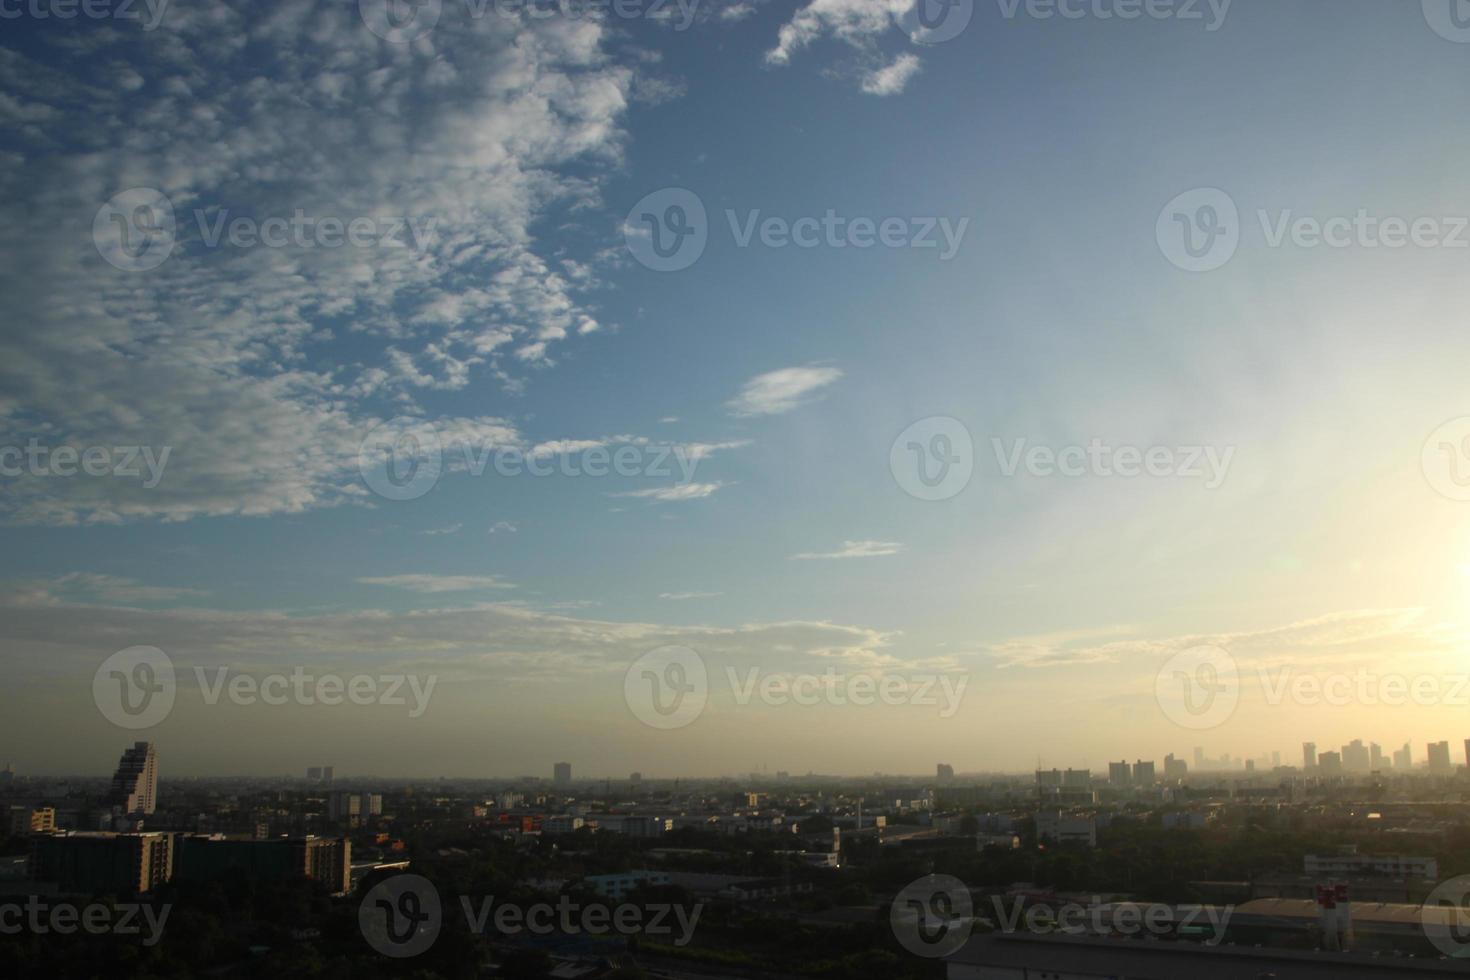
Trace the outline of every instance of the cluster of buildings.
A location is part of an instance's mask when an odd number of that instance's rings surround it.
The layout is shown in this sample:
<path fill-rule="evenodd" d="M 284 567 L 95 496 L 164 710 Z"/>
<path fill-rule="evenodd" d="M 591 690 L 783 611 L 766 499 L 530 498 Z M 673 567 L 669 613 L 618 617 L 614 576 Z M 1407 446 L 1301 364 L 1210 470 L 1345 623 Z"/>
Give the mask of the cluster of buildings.
<path fill-rule="evenodd" d="M 1409 743 L 1387 755 L 1378 743 L 1365 744 L 1360 740 L 1355 740 L 1336 751 L 1318 752 L 1317 744 L 1309 742 L 1303 744 L 1303 766 L 1306 771 L 1328 777 L 1355 773 L 1362 774 L 1387 771 L 1408 772 L 1415 769 L 1412 747 Z M 1446 740 L 1427 744 L 1427 771 L 1433 775 L 1449 776 L 1455 773 L 1457 768 L 1451 757 L 1451 743 Z M 1466 762 L 1470 767 L 1470 739 L 1465 739 L 1464 746 Z"/>

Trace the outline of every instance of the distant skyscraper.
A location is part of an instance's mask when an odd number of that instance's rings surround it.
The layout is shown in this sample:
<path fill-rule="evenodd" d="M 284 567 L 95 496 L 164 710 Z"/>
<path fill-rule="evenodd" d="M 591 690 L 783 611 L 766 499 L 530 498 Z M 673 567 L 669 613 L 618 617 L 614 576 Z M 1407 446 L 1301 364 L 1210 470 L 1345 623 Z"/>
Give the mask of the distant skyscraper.
<path fill-rule="evenodd" d="M 1176 758 L 1171 754 L 1165 757 L 1164 768 L 1164 776 L 1167 781 L 1174 782 L 1184 779 L 1188 773 L 1188 765 L 1184 760 Z"/>
<path fill-rule="evenodd" d="M 1349 772 L 1366 773 L 1371 769 L 1371 753 L 1361 740 L 1354 740 L 1349 744 L 1342 747 L 1341 753 L 1344 770 Z"/>
<path fill-rule="evenodd" d="M 124 814 L 151 814 L 155 812 L 157 788 L 157 769 L 155 748 L 151 742 L 136 742 L 133 747 L 124 751 L 113 778 L 108 799 L 109 804 L 119 808 Z"/>
<path fill-rule="evenodd" d="M 1133 781 L 1136 786 L 1153 786 L 1157 782 L 1155 762 L 1151 761 L 1140 761 L 1136 762 L 1133 768 Z"/>
<path fill-rule="evenodd" d="M 1393 765 L 1395 770 L 1400 771 L 1408 771 L 1413 768 L 1412 753 L 1411 745 L 1406 743 L 1402 749 L 1393 753 Z"/>
<path fill-rule="evenodd" d="M 1324 776 L 1334 776 L 1341 775 L 1343 771 L 1342 758 L 1339 752 L 1324 752 L 1317 756 L 1317 770 Z"/>
<path fill-rule="evenodd" d="M 1282 760 L 1280 751 L 1272 751 L 1271 760 L 1273 768 L 1280 768 Z"/>
<path fill-rule="evenodd" d="M 333 783 L 334 777 L 334 766 L 323 766 L 322 769 L 321 778 L 323 783 L 329 785 Z"/>
<path fill-rule="evenodd" d="M 1316 744 L 1311 742 L 1303 743 L 1303 764 L 1305 769 L 1312 770 L 1318 766 L 1318 757 Z"/>
<path fill-rule="evenodd" d="M 572 779 L 572 768 L 570 763 L 564 762 L 559 762 L 554 764 L 554 785 L 561 787 L 569 786 Z"/>
<path fill-rule="evenodd" d="M 937 782 L 941 784 L 948 784 L 953 782 L 954 778 L 954 770 L 952 765 L 941 763 L 937 765 Z"/>
<path fill-rule="evenodd" d="M 1195 747 L 1193 751 L 1194 766 L 1197 771 L 1204 769 L 1204 765 L 1205 759 L 1203 747 Z"/>
<path fill-rule="evenodd" d="M 1450 759 L 1449 744 L 1446 740 L 1428 744 L 1428 765 L 1431 772 L 1438 774 L 1445 774 L 1454 770 Z"/>
<path fill-rule="evenodd" d="M 319 782 L 322 777 L 322 766 L 315 766 L 313 767 L 308 767 L 306 771 L 306 779 L 313 782 Z"/>
<path fill-rule="evenodd" d="M 1114 763 L 1109 763 L 1109 784 L 1115 787 L 1127 787 L 1132 785 L 1132 773 L 1130 765 L 1126 761 Z"/>

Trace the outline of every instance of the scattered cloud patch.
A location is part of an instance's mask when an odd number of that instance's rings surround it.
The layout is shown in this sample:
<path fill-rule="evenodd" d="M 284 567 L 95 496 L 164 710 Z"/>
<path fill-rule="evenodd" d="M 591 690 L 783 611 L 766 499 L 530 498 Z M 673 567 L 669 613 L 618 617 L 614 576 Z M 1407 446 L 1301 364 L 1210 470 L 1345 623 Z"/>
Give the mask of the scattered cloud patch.
<path fill-rule="evenodd" d="M 486 590 L 513 589 L 515 585 L 497 576 L 465 576 L 418 574 L 403 574 L 393 576 L 357 578 L 357 583 L 402 589 L 423 594 L 432 594 Z"/>
<path fill-rule="evenodd" d="M 747 381 L 738 394 L 726 406 L 733 415 L 741 417 L 766 416 L 786 413 L 813 399 L 821 390 L 834 383 L 842 377 L 842 371 L 833 367 L 807 366 L 780 369 L 759 375 Z"/>
<path fill-rule="evenodd" d="M 791 560 L 837 560 L 888 556 L 900 553 L 904 547 L 901 543 L 869 540 L 844 541 L 842 548 L 832 552 L 818 553 L 802 553 L 791 556 Z"/>

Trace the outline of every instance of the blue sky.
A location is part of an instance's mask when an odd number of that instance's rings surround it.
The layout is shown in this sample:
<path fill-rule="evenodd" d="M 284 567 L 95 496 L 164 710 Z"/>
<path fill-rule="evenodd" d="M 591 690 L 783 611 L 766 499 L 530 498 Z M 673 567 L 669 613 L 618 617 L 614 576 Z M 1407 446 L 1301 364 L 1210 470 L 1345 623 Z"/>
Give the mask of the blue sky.
<path fill-rule="evenodd" d="M 1448 708 L 1402 713 L 1365 705 L 1330 713 L 1246 705 L 1232 728 L 1180 732 L 1154 704 L 1154 676 L 1170 652 L 1202 639 L 1239 649 L 1245 661 L 1443 673 L 1455 662 L 1465 597 L 1466 512 L 1425 477 L 1420 448 L 1441 423 L 1465 415 L 1464 247 L 1271 247 L 1260 216 L 1434 218 L 1448 238 L 1470 205 L 1456 98 L 1470 71 L 1470 46 L 1437 34 L 1432 3 L 1235 1 L 1220 21 L 1166 17 L 1035 16 L 978 1 L 962 34 L 920 45 L 898 26 L 904 6 L 854 0 L 699 6 L 687 31 L 652 18 L 478 17 L 448 1 L 434 30 L 407 44 L 375 37 L 351 3 L 173 3 L 152 30 L 117 20 L 8 20 L 0 37 L 4 278 L 12 315 L 0 334 L 0 425 L 6 445 L 170 446 L 158 487 L 123 478 L 1 476 L 16 681 L 28 700 L 0 729 L 13 736 L 56 711 L 81 718 L 75 737 L 28 749 L 30 768 L 84 770 L 113 755 L 118 735 L 90 704 L 93 669 L 116 649 L 156 645 L 182 665 L 229 663 L 258 672 L 298 663 L 437 672 L 437 709 L 367 748 L 382 718 L 178 708 L 154 733 L 183 771 L 285 771 L 333 758 L 344 771 L 508 773 L 574 757 L 581 771 L 893 770 L 1076 763 L 1210 747 L 1254 752 L 1359 736 L 1389 741 L 1460 736 Z M 921 671 L 971 678 L 964 711 L 947 720 L 902 710 L 745 710 L 722 702 L 675 738 L 640 727 L 620 695 L 627 664 L 664 641 L 775 673 Z M 449 446 L 701 446 L 696 477 L 512 478 L 447 471 L 425 496 L 397 502 L 373 495 L 359 473 L 359 450 L 377 422 L 426 419 Z M 1231 449 L 1224 479 L 1006 476 L 991 441 Z M 257 221 L 288 215 L 433 219 L 434 238 L 421 249 L 206 246 L 194 210 Z M 952 258 L 937 249 L 739 246 L 729 220 L 817 218 L 965 225 Z M 1240 247 L 1222 269 L 1192 274 L 1172 264 L 1154 230 L 1166 203 L 1196 188 L 1221 189 L 1240 212 Z M 973 438 L 974 478 L 947 500 L 916 500 L 890 469 L 890 447 L 905 428 L 937 415 L 960 420 Z M 635 203 L 668 187 L 691 190 L 706 208 L 708 245 L 690 267 L 666 273 L 643 267 L 628 244 Z M 110 199 L 139 187 L 164 196 L 178 220 L 170 257 L 155 269 L 115 269 L 92 229 Z M 1042 713 L 1087 729 L 1016 737 Z M 464 743 L 483 724 L 495 747 Z M 298 758 L 308 737 L 329 759 Z"/>

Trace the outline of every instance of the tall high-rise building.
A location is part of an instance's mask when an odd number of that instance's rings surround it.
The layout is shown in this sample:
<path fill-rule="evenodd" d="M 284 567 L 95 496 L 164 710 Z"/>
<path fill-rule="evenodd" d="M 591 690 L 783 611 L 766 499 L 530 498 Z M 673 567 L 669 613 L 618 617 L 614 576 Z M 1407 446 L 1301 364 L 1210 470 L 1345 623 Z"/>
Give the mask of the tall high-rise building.
<path fill-rule="evenodd" d="M 1412 770 L 1413 765 L 1411 744 L 1406 743 L 1401 750 L 1393 752 L 1393 765 L 1395 770 L 1406 772 Z"/>
<path fill-rule="evenodd" d="M 1310 742 L 1303 743 L 1303 765 L 1305 770 L 1312 770 L 1316 768 L 1318 764 L 1317 744 Z"/>
<path fill-rule="evenodd" d="M 954 778 L 954 770 L 952 765 L 940 763 L 937 766 L 936 778 L 938 783 L 946 785 L 953 782 Z"/>
<path fill-rule="evenodd" d="M 572 768 L 570 763 L 564 762 L 559 762 L 554 764 L 554 785 L 561 787 L 565 787 L 570 785 L 572 780 Z"/>
<path fill-rule="evenodd" d="M 113 778 L 108 798 L 109 805 L 116 807 L 126 814 L 153 814 L 156 808 L 157 782 L 157 767 L 155 746 L 149 742 L 136 742 L 134 746 L 124 751 Z"/>
<path fill-rule="evenodd" d="M 1133 781 L 1136 786 L 1153 786 L 1157 782 L 1155 762 L 1138 760 L 1135 764 L 1132 771 Z"/>
<path fill-rule="evenodd" d="M 1316 769 L 1323 776 L 1337 776 L 1342 774 L 1343 768 L 1341 753 L 1336 752 L 1322 752 L 1316 758 Z"/>
<path fill-rule="evenodd" d="M 1365 773 L 1371 769 L 1371 754 L 1368 748 L 1359 738 L 1342 747 L 1341 754 L 1344 770 L 1348 772 Z"/>
<path fill-rule="evenodd" d="M 1164 776 L 1167 781 L 1174 782 L 1184 779 L 1188 774 L 1188 763 L 1170 754 L 1164 760 Z"/>
<path fill-rule="evenodd" d="M 1450 759 L 1449 744 L 1447 740 L 1428 744 L 1428 765 L 1430 772 L 1438 774 L 1446 774 L 1453 771 L 1453 766 Z"/>
<path fill-rule="evenodd" d="M 1127 787 L 1132 785 L 1132 773 L 1130 765 L 1126 761 L 1114 763 L 1109 763 L 1109 784 L 1115 787 Z"/>
<path fill-rule="evenodd" d="M 331 820 L 346 823 L 349 827 L 358 828 L 367 818 L 380 816 L 382 812 L 382 795 L 377 793 L 345 791 L 333 791 L 328 798 L 328 816 Z"/>
<path fill-rule="evenodd" d="M 1281 752 L 1278 750 L 1272 752 L 1271 759 L 1273 768 L 1280 768 L 1282 763 Z"/>
<path fill-rule="evenodd" d="M 1386 767 L 1385 762 L 1386 762 L 1382 747 L 1377 743 L 1370 743 L 1370 766 L 1373 771 L 1383 771 Z"/>

